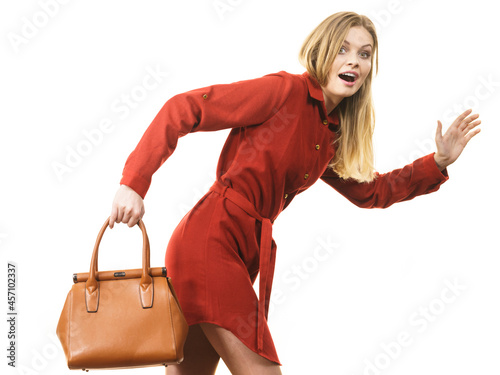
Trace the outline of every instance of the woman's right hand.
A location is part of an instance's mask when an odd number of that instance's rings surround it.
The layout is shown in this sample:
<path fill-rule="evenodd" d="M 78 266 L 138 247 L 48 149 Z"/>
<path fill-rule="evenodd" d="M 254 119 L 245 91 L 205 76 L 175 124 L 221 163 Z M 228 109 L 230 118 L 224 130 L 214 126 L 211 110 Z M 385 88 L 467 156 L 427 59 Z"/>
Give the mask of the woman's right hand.
<path fill-rule="evenodd" d="M 129 187 L 125 185 L 121 185 L 116 193 L 112 204 L 112 208 L 108 227 L 113 228 L 115 222 L 118 223 L 126 223 L 129 227 L 133 227 L 143 217 L 145 212 L 144 203 L 142 197 Z"/>

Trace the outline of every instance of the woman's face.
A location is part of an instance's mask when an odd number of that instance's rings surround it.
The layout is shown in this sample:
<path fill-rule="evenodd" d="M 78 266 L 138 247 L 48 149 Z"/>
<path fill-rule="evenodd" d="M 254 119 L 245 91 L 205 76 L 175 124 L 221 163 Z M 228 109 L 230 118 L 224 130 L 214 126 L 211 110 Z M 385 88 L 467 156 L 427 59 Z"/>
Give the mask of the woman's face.
<path fill-rule="evenodd" d="M 364 82 L 371 70 L 371 58 L 374 41 L 372 37 L 366 29 L 360 26 L 351 27 L 336 58 L 330 70 L 326 86 L 322 87 L 326 103 L 329 111 L 337 106 L 343 98 L 351 96 L 357 92 Z M 344 73 L 352 73 L 345 76 Z"/>

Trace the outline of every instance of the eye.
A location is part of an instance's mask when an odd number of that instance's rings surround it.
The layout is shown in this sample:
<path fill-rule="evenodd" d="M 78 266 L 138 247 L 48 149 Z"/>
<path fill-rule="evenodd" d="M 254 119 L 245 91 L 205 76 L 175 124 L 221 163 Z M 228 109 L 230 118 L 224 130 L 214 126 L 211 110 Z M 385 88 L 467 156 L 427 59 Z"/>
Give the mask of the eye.
<path fill-rule="evenodd" d="M 339 52 L 340 53 L 345 53 L 346 52 L 346 48 L 343 46 L 342 46 Z"/>
<path fill-rule="evenodd" d="M 371 54 L 369 52 L 365 51 L 364 51 L 360 53 L 362 57 L 366 59 L 369 58 L 370 58 Z"/>

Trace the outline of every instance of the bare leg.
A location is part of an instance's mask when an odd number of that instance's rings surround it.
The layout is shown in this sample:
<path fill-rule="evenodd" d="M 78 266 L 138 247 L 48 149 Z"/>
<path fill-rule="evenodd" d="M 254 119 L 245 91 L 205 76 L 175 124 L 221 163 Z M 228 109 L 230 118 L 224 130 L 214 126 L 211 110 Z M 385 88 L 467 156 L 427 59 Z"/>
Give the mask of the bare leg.
<path fill-rule="evenodd" d="M 193 325 L 189 327 L 187 339 L 184 348 L 184 359 L 182 363 L 178 365 L 171 365 L 167 367 L 166 372 L 167 375 L 214 375 L 219 361 L 220 357 L 214 349 L 201 329 L 200 325 Z"/>
<path fill-rule="evenodd" d="M 244 344 L 231 332 L 223 328 L 213 324 L 201 323 L 200 326 L 213 347 L 224 361 L 226 365 L 233 375 L 282 375 L 281 370 L 279 365 L 259 355 L 250 349 Z"/>

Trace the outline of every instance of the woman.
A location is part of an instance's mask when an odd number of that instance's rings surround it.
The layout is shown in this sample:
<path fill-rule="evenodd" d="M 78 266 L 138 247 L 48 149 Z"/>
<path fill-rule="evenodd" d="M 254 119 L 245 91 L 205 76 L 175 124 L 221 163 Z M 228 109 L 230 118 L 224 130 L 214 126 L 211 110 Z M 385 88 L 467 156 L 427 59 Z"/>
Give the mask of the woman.
<path fill-rule="evenodd" d="M 372 22 L 366 17 L 350 12 L 341 12 L 328 17 L 309 36 L 301 48 L 300 59 L 308 71 L 301 75 L 280 72 L 251 80 L 202 88 L 175 96 L 164 105 L 126 162 L 120 187 L 113 202 L 110 224 L 123 222 L 133 227 L 144 214 L 143 199 L 150 185 L 152 175 L 174 151 L 178 138 L 192 132 L 232 128 L 222 151 L 217 168 L 217 181 L 177 226 L 167 247 L 166 264 L 190 327 L 183 364 L 167 368 L 167 374 L 213 374 L 221 357 L 233 374 L 280 374 L 280 364 L 266 321 L 277 247 L 271 236 L 272 223 L 294 198 L 320 178 L 358 206 L 366 208 L 383 207 L 435 191 L 448 179 L 446 167 L 456 160 L 469 140 L 480 131 L 475 128 L 480 122 L 469 110 L 457 118 L 445 135 L 441 134 L 442 124 L 438 121 L 436 136 L 437 152 L 427 155 L 400 169 L 384 174 L 374 173 L 372 140 L 374 117 L 371 90 L 374 57 L 377 52 L 377 36 Z M 260 270 L 259 300 L 252 286 Z"/>

